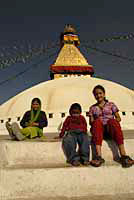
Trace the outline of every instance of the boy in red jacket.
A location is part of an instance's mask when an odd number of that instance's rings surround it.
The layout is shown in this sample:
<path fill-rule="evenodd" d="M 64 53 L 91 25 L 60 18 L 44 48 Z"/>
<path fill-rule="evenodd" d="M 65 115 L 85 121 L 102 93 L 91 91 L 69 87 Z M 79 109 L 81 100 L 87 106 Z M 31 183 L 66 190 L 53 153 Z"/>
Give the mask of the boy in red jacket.
<path fill-rule="evenodd" d="M 63 126 L 59 135 L 60 138 L 63 138 L 62 143 L 62 147 L 68 163 L 72 164 L 74 166 L 78 166 L 81 164 L 85 165 L 89 165 L 89 151 L 90 151 L 89 147 L 90 143 L 88 134 L 87 133 L 87 124 L 85 119 L 83 115 L 81 115 L 82 110 L 80 104 L 76 103 L 72 104 L 69 111 L 70 115 L 66 118 L 63 124 Z M 77 145 L 78 143 L 79 149 L 80 150 L 76 151 Z"/>

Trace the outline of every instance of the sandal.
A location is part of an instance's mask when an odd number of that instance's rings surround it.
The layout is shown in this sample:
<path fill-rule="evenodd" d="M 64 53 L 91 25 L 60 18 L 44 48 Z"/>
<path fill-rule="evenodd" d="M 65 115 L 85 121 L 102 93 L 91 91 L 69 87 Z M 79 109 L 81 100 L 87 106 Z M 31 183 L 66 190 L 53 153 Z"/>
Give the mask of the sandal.
<path fill-rule="evenodd" d="M 101 166 L 105 161 L 101 156 L 96 156 L 90 163 L 92 166 L 97 167 Z"/>
<path fill-rule="evenodd" d="M 123 168 L 127 168 L 132 166 L 134 164 L 134 160 L 128 156 L 126 155 L 122 156 L 121 155 L 120 161 Z"/>

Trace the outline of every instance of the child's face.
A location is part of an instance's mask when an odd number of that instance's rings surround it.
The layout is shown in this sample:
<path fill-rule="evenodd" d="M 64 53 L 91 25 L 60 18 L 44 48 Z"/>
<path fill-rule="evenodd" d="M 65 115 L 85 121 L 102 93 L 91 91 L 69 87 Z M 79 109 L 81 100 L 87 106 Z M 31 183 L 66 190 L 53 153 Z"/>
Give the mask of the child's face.
<path fill-rule="evenodd" d="M 79 109 L 72 109 L 71 114 L 73 116 L 74 116 L 78 117 L 81 113 Z"/>
<path fill-rule="evenodd" d="M 105 97 L 105 93 L 100 89 L 96 89 L 94 94 L 95 98 L 97 101 L 98 103 L 99 101 L 99 103 L 103 101 Z"/>
<path fill-rule="evenodd" d="M 40 106 L 38 102 L 36 101 L 35 100 L 32 104 L 33 111 L 34 110 L 38 110 Z"/>

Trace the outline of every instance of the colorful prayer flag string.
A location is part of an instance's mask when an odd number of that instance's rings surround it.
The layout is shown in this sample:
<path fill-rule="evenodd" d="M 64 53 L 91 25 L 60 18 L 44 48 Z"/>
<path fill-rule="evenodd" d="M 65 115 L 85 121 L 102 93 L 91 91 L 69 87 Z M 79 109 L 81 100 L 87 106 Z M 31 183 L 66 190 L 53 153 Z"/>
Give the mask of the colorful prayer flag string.
<path fill-rule="evenodd" d="M 109 38 L 99 39 L 91 40 L 91 42 L 96 43 L 110 42 L 114 41 L 115 40 L 125 40 L 134 39 L 134 34 L 132 33 L 125 35 L 114 36 Z"/>
<path fill-rule="evenodd" d="M 56 42 L 49 42 L 46 44 L 41 43 L 40 47 L 31 47 L 33 46 L 29 43 L 24 44 L 26 45 L 22 45 L 16 46 L 18 45 L 13 45 L 13 47 L 4 47 L 1 49 L 0 50 L 0 69 L 10 66 L 17 63 L 26 63 L 36 56 L 46 54 L 44 55 L 48 55 L 50 54 L 52 49 L 56 48 L 60 45 Z M 115 40 L 125 40 L 134 39 L 134 35 L 133 33 L 129 33 L 129 34 L 110 37 L 110 38 L 99 39 L 88 41 L 83 41 L 81 46 L 82 46 L 88 50 L 89 49 L 91 49 L 97 52 L 98 52 L 118 58 L 128 61 L 134 61 L 134 59 L 127 56 L 122 55 L 119 53 L 115 53 L 107 51 L 97 47 L 94 47 L 93 44 L 99 43 L 110 42 L 114 41 Z M 92 45 L 89 45 L 91 44 L 92 42 Z M 89 43 L 90 41 L 90 44 Z"/>
<path fill-rule="evenodd" d="M 0 86 L 12 80 L 15 80 L 17 78 L 30 70 L 35 67 L 39 67 L 37 66 L 45 61 L 43 60 L 47 61 L 46 60 L 56 55 L 57 53 L 57 51 L 53 53 L 48 55 L 47 58 L 43 59 L 45 58 L 42 58 L 37 62 L 36 63 L 31 65 L 26 69 L 12 76 L 7 79 L 0 82 Z"/>

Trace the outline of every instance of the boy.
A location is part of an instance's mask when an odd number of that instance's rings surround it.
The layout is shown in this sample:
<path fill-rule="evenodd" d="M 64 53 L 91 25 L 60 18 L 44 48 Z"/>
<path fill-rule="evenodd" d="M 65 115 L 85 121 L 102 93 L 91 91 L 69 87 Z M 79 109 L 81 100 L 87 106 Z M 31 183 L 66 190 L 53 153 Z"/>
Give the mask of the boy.
<path fill-rule="evenodd" d="M 70 114 L 65 120 L 62 127 L 61 131 L 59 135 L 59 138 L 63 138 L 62 143 L 62 147 L 65 155 L 67 159 L 67 163 L 69 163 L 73 165 L 74 166 L 78 166 L 81 164 L 85 165 L 89 165 L 89 138 L 87 132 L 87 124 L 85 119 L 84 116 L 81 115 L 82 110 L 80 104 L 76 103 L 72 104 L 69 110 L 69 114 Z M 76 148 L 78 143 L 79 149 L 77 153 Z"/>

